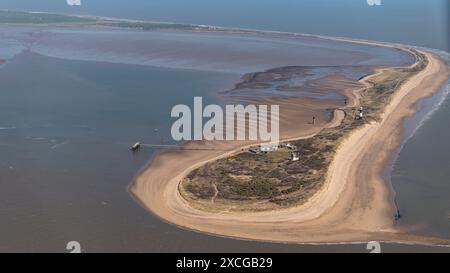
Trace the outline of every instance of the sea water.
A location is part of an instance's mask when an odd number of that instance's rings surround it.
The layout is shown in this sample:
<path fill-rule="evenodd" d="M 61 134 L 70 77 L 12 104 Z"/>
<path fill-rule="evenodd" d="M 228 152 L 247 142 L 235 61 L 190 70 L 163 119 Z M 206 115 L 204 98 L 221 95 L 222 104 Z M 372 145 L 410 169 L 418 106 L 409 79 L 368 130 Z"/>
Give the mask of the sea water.
<path fill-rule="evenodd" d="M 291 245 L 251 242 L 215 237 L 184 230 L 166 223 L 151 215 L 132 199 L 126 190 L 133 177 L 154 154 L 154 150 L 143 150 L 137 155 L 129 154 L 129 144 L 141 139 L 157 143 L 169 143 L 165 112 L 175 103 L 188 103 L 194 94 L 208 97 L 211 91 L 221 90 L 237 80 L 238 74 L 217 73 L 92 62 L 69 61 L 46 57 L 32 52 L 19 53 L 25 49 L 14 45 L 1 53 L 17 57 L 0 67 L 0 150 L 0 215 L 2 222 L 0 229 L 0 251 L 64 251 L 67 241 L 78 240 L 85 251 L 294 251 L 366 251 L 364 244 L 315 246 L 311 245 Z M 3 0 L 0 8 L 67 12 L 133 18 L 312 33 L 399 42 L 448 50 L 448 18 L 446 1 L 384 1 L 381 7 L 370 7 L 363 1 L 271 1 L 257 2 L 227 1 L 220 10 L 208 1 L 197 0 L 187 8 L 176 1 L 147 1 L 148 8 L 142 8 L 142 1 L 83 1 L 83 5 L 74 9 L 65 5 L 65 1 L 49 1 Z M 392 179 L 402 217 L 399 224 L 412 225 L 420 232 L 449 237 L 449 183 L 448 118 L 450 111 L 448 98 L 439 103 L 435 96 L 421 105 L 418 118 L 404 122 L 411 136 L 404 145 L 395 164 Z M 390 244 L 381 246 L 383 251 L 447 251 L 434 248 Z M 433 109 L 438 109 L 424 121 L 420 119 Z M 234 17 L 228 16 L 232 10 Z"/>

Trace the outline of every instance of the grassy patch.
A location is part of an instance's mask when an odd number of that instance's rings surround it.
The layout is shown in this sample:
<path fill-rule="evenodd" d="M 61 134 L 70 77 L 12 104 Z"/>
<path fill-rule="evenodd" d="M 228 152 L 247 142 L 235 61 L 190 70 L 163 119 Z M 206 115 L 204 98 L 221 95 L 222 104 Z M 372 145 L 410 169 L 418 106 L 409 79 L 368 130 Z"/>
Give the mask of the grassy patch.
<path fill-rule="evenodd" d="M 231 157 L 218 160 L 205 165 L 192 172 L 179 184 L 187 194 L 183 195 L 189 201 L 193 195 L 197 200 L 201 200 L 204 193 L 203 187 L 209 188 L 211 184 L 215 184 L 218 191 L 217 198 L 223 204 L 230 202 L 229 210 L 261 210 L 287 207 L 302 204 L 307 200 L 323 186 L 329 166 L 339 145 L 350 132 L 368 122 L 378 121 L 384 108 L 389 102 L 396 90 L 409 78 L 426 67 L 427 61 L 425 56 L 416 51 L 411 50 L 416 56 L 417 61 L 415 66 L 411 68 L 393 68 L 385 69 L 381 74 L 370 79 L 372 86 L 361 91 L 361 105 L 365 110 L 365 118 L 361 120 L 354 119 L 360 107 L 348 108 L 344 109 L 345 116 L 340 126 L 333 128 L 324 129 L 313 137 L 292 142 L 300 153 L 300 161 L 290 161 L 288 150 L 280 150 L 266 154 L 256 154 L 245 151 Z M 244 206 L 237 206 L 236 201 L 243 201 Z"/>
<path fill-rule="evenodd" d="M 75 16 L 63 15 L 59 14 L 41 13 L 34 13 L 14 11 L 0 11 L 0 23 L 11 23 L 34 24 L 45 24 L 78 23 L 93 23 L 97 21 L 95 19 L 85 18 Z"/>

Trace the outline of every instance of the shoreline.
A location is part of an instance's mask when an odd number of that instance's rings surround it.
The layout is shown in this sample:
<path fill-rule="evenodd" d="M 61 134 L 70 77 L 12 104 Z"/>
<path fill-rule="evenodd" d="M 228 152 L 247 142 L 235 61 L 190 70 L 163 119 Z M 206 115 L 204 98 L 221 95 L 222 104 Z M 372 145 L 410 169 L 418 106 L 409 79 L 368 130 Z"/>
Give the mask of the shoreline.
<path fill-rule="evenodd" d="M 303 219 L 296 213 L 289 212 L 283 217 L 270 215 L 272 212 L 241 215 L 237 219 L 223 215 L 211 215 L 191 208 L 180 195 L 177 186 L 181 177 L 189 171 L 205 163 L 204 161 L 200 161 L 179 173 L 175 178 L 166 179 L 167 184 L 160 193 L 158 201 L 163 202 L 155 206 L 155 201 L 148 198 L 158 198 L 158 195 L 148 193 L 158 189 L 151 186 L 152 173 L 162 162 L 152 162 L 142 173 L 138 175 L 130 190 L 143 206 L 162 219 L 178 226 L 206 233 L 229 237 L 265 241 L 291 243 L 325 243 L 358 241 L 358 237 L 364 241 L 370 237 L 377 234 L 390 241 L 398 240 L 407 242 L 418 241 L 439 242 L 440 240 L 405 234 L 400 234 L 392 225 L 391 217 L 393 192 L 386 189 L 389 185 L 382 179 L 383 186 L 378 186 L 378 190 L 385 199 L 383 200 L 378 199 L 378 223 L 372 219 L 366 221 L 355 230 L 355 226 L 347 227 L 347 232 L 340 233 L 333 229 L 333 234 L 326 235 L 326 230 L 316 226 L 324 219 L 320 219 L 336 206 L 342 198 L 342 193 L 334 191 L 335 200 L 330 208 L 325 209 L 317 215 L 309 213 L 309 219 L 303 215 Z M 348 146 L 365 135 L 372 133 L 372 136 L 378 132 L 377 128 L 389 122 L 392 129 L 398 126 L 387 121 L 386 116 L 390 116 L 401 105 L 403 113 L 395 116 L 397 121 L 416 112 L 407 103 L 414 104 L 419 100 L 431 95 L 437 90 L 436 86 L 431 86 L 426 94 L 410 94 L 410 90 L 416 90 L 427 76 L 434 73 L 448 78 L 448 68 L 442 73 L 442 62 L 434 54 L 420 50 L 430 60 L 426 68 L 410 78 L 394 95 L 391 102 L 385 109 L 382 121 L 374 125 L 370 124 L 352 132 L 348 139 L 343 142 L 351 142 L 342 146 Z M 391 148 L 383 151 L 383 157 L 392 155 L 392 147 L 397 147 L 401 140 L 402 133 L 394 129 L 389 143 Z M 387 159 L 377 160 L 377 167 L 375 171 L 379 173 L 386 168 Z M 301 236 L 291 237 L 293 228 L 305 233 Z M 335 154 L 335 159 L 347 154 L 341 150 Z M 376 182 L 381 182 L 373 170 L 365 170 L 370 171 Z M 285 229 L 285 233 L 270 232 L 271 228 L 277 230 Z M 372 45 L 387 46 L 383 43 L 368 42 Z M 387 45 L 402 50 L 408 50 L 397 45 Z M 350 39 L 338 39 L 347 42 L 355 42 Z M 366 226 L 371 223 L 376 224 L 375 228 Z M 365 151 L 359 151 L 353 156 L 357 156 Z M 216 156 L 207 161 L 217 160 Z M 330 222 L 336 224 L 336 218 Z M 348 181 L 343 188 L 348 188 Z M 308 231 L 311 236 L 304 236 Z M 298 210 L 298 208 L 294 208 L 287 211 Z M 330 192 L 329 188 L 321 189 Z M 231 224 L 229 220 L 237 220 Z M 365 128 L 375 126 L 375 129 Z M 439 68 L 436 73 L 436 64 Z M 168 166 L 159 166 L 160 169 Z M 365 43 L 358 40 L 357 43 Z M 225 156 L 228 152 L 219 156 Z M 345 214 L 340 216 L 352 216 Z M 158 156 L 153 160 L 157 161 Z M 343 176 L 342 181 L 347 177 Z M 163 181 L 166 177 L 161 177 Z M 315 226 L 315 231 L 311 228 Z"/>
<path fill-rule="evenodd" d="M 174 197 L 174 199 L 182 199 L 177 189 L 177 184 L 172 183 L 171 185 L 175 192 L 175 196 L 171 196 L 174 192 L 170 192 L 170 190 L 165 191 L 161 191 L 162 188 L 155 190 L 160 190 L 161 195 L 151 195 L 145 196 L 150 189 L 146 187 L 141 187 L 141 191 L 136 190 L 138 182 L 144 178 L 142 177 L 148 175 L 147 180 L 152 176 L 147 173 L 154 168 L 161 169 L 160 165 L 155 167 L 156 162 L 162 157 L 166 156 L 166 152 L 162 152 L 156 156 L 150 163 L 150 165 L 144 166 L 142 172 L 139 172 L 129 188 L 129 192 L 133 194 L 134 199 L 139 201 L 142 205 L 159 217 L 173 224 L 186 227 L 190 229 L 208 233 L 208 227 L 202 227 L 202 223 L 194 222 L 192 224 L 186 216 L 194 216 L 199 218 L 200 220 L 205 219 L 211 219 L 206 215 L 194 211 L 189 211 L 189 205 L 183 202 L 183 200 L 178 200 L 178 203 L 173 203 L 171 207 L 161 207 L 160 204 L 156 204 L 153 200 L 147 197 L 157 197 L 154 199 L 163 201 L 161 204 L 165 201 L 170 201 L 170 198 Z M 182 27 L 188 27 L 188 29 L 183 29 L 179 31 L 194 32 L 207 32 L 230 33 L 239 33 L 252 35 L 268 35 L 284 37 L 284 36 L 291 37 L 309 37 L 326 40 L 348 43 L 369 45 L 379 47 L 389 47 L 398 50 L 408 51 L 406 48 L 407 46 L 396 43 L 378 42 L 369 41 L 361 39 L 354 39 L 339 37 L 332 37 L 321 35 L 294 33 L 275 31 L 256 30 L 235 28 L 219 27 L 204 25 L 189 25 L 157 22 L 145 21 L 138 21 L 114 18 L 107 18 L 95 16 L 83 15 L 69 15 L 81 18 L 88 18 L 100 20 L 109 20 L 113 23 L 127 22 L 132 23 L 152 23 L 156 24 L 161 23 L 165 25 L 159 27 L 162 29 L 181 26 Z M 49 26 L 70 27 L 74 26 L 81 27 L 89 27 L 93 26 L 101 28 L 110 28 L 129 29 L 147 31 L 146 29 L 142 29 L 138 26 L 133 27 L 127 26 L 120 27 L 120 26 L 104 24 L 106 25 L 98 24 L 99 20 L 94 22 L 76 24 L 78 23 L 54 23 L 42 24 L 39 26 Z M 230 235 L 226 235 L 227 231 L 221 232 L 212 232 L 210 233 L 233 237 L 240 237 L 258 240 L 265 240 L 273 234 L 268 234 L 268 236 L 262 238 L 258 238 L 258 236 L 253 236 L 244 230 L 238 230 Z M 393 146 L 397 146 L 401 143 L 400 139 L 402 134 L 402 130 L 395 132 L 397 135 L 390 135 L 391 139 L 390 139 L 389 145 Z M 191 162 L 185 163 L 184 167 L 182 166 L 176 166 L 171 168 L 176 172 L 187 168 L 192 167 L 192 162 L 199 161 L 202 162 L 199 158 L 194 158 Z M 385 158 L 381 163 L 377 161 L 378 167 L 377 173 L 380 174 L 388 167 L 387 164 L 388 160 Z M 391 210 L 392 208 L 393 196 L 394 194 L 391 188 L 391 190 L 384 193 L 386 203 L 391 203 Z M 299 139 L 312 136 L 314 132 L 301 133 L 304 133 L 301 135 L 297 135 L 294 139 Z M 378 182 L 384 181 L 384 188 L 391 187 L 385 179 L 378 177 L 372 173 L 372 176 L 378 179 Z M 288 217 L 288 221 L 296 220 L 292 224 L 299 224 L 301 221 L 295 216 Z M 404 116 L 408 116 L 407 112 L 411 115 L 416 111 L 409 109 L 404 110 L 405 115 L 399 118 L 403 120 Z M 232 144 L 227 147 L 232 151 L 238 147 L 242 150 L 243 143 L 242 145 L 235 145 L 234 149 Z M 302 232 L 308 229 L 308 227 L 303 227 L 303 223 L 297 227 Z M 218 219 L 213 219 L 218 221 L 216 224 L 220 227 L 226 226 L 227 223 L 221 223 Z M 166 179 L 169 182 L 173 182 L 174 178 L 172 177 L 162 177 L 162 180 Z M 31 12 L 24 12 L 30 14 L 34 14 L 38 13 L 51 15 L 55 13 Z M 293 241 L 298 242 L 305 241 L 301 239 L 293 240 L 290 238 L 285 242 Z M 11 25 L 36 25 L 32 23 L 29 24 L 13 23 Z M 335 199 L 339 199 L 336 202 L 341 200 L 340 192 L 339 194 L 335 194 Z M 361 130 L 359 129 L 352 133 L 352 137 Z M 182 220 L 180 224 L 176 224 L 181 219 L 186 220 L 185 224 Z M 282 237 L 278 240 L 268 240 L 271 241 L 284 241 Z M 169 217 L 162 217 L 165 211 Z M 378 208 L 382 208 L 388 211 L 387 206 L 383 207 L 381 206 Z M 216 156 L 218 157 L 223 156 L 223 152 L 222 152 Z M 420 100 L 422 97 L 416 99 L 412 105 L 414 105 L 416 101 Z M 316 231 L 320 234 L 320 226 Z M 432 89 L 428 95 L 433 95 Z M 215 158 L 210 156 L 209 160 L 213 160 Z M 392 150 L 387 152 L 392 154 L 393 148 L 390 149 Z M 247 223 L 252 221 L 250 219 L 244 222 Z M 138 195 L 140 194 L 144 194 L 144 198 Z M 370 186 L 367 190 L 373 190 Z M 426 54 L 429 58 L 431 53 Z M 324 238 L 323 234 L 318 237 Z M 446 77 L 448 77 L 448 71 L 446 72 Z M 369 228 L 363 231 L 372 230 Z M 377 188 L 382 188 L 379 184 Z M 257 219 L 261 215 L 255 216 Z M 274 227 L 276 231 L 279 227 Z M 379 148 L 387 148 L 382 146 Z M 387 157 L 384 153 L 383 157 Z M 352 176 L 356 176 L 353 172 Z M 161 179 L 161 177 L 157 177 L 157 179 Z M 325 213 L 327 209 L 325 209 L 323 215 Z M 362 232 L 366 236 L 367 233 Z M 156 163 L 161 164 L 161 161 Z M 405 85 L 411 81 L 409 80 Z M 415 74 L 412 78 L 416 77 Z M 334 156 L 337 157 L 338 153 Z M 352 230 L 353 226 L 349 229 Z M 383 121 L 380 123 L 384 123 L 384 119 Z M 378 150 L 374 151 L 378 153 Z M 240 222 L 242 219 L 238 219 Z M 279 219 L 275 219 L 277 222 Z M 289 234 L 289 230 L 286 234 Z M 354 93 L 353 95 L 358 95 Z M 398 94 L 393 95 L 397 96 Z M 254 145 L 255 143 L 250 144 Z M 446 67 L 447 71 L 448 67 Z M 180 169 L 176 168 L 180 167 Z"/>

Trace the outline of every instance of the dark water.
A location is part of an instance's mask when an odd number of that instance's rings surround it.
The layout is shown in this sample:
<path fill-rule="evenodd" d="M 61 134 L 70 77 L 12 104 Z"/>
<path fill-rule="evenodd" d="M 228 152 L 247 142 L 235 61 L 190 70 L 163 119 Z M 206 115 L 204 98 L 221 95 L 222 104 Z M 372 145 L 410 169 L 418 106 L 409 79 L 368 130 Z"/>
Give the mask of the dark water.
<path fill-rule="evenodd" d="M 151 230 L 157 230 L 163 234 L 180 233 L 176 228 L 169 226 L 150 216 L 127 194 L 127 186 L 138 169 L 146 163 L 153 151 L 144 149 L 138 155 L 132 155 L 129 150 L 130 144 L 143 139 L 151 143 L 167 143 L 170 127 L 170 108 L 179 103 L 191 104 L 193 95 L 204 96 L 207 103 L 210 91 L 225 88 L 230 81 L 236 80 L 236 75 L 151 68 L 150 67 L 57 60 L 25 52 L 0 69 L 0 150 L 0 219 L 0 251 L 63 251 L 66 240 L 79 240 L 85 243 L 84 248 L 93 251 L 98 250 L 134 251 L 176 249 L 174 245 L 158 242 L 159 238 L 176 238 L 176 236 L 155 235 Z"/>

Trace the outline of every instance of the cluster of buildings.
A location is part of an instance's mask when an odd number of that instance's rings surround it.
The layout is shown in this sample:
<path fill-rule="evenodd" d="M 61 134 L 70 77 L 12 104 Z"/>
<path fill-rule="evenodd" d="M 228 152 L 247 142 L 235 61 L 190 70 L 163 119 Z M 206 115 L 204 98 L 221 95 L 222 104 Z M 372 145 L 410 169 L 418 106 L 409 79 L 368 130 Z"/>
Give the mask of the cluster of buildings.
<path fill-rule="evenodd" d="M 290 155 L 291 161 L 296 161 L 300 160 L 300 152 L 298 151 L 296 146 L 291 144 L 292 143 L 283 144 L 285 143 L 267 143 L 269 144 L 264 144 L 260 145 L 256 148 L 253 148 L 249 149 L 249 152 L 257 154 L 262 153 L 266 154 L 272 152 L 279 150 L 277 149 L 282 149 L 284 148 L 290 151 Z"/>

